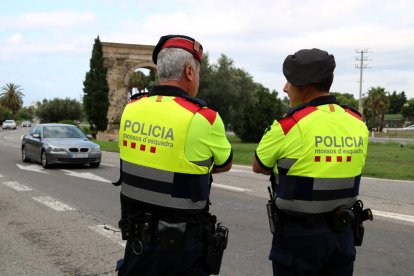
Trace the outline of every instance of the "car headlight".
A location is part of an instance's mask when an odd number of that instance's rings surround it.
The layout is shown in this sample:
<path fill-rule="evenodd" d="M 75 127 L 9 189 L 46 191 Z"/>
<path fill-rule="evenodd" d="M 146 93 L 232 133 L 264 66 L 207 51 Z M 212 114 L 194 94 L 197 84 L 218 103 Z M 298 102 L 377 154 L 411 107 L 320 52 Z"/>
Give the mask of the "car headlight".
<path fill-rule="evenodd" d="M 53 152 L 65 152 L 66 150 L 64 148 L 60 147 L 53 146 L 49 146 L 49 147 L 52 153 Z"/>
<path fill-rule="evenodd" d="M 91 149 L 91 152 L 100 152 L 100 146 L 99 145 L 94 147 Z"/>

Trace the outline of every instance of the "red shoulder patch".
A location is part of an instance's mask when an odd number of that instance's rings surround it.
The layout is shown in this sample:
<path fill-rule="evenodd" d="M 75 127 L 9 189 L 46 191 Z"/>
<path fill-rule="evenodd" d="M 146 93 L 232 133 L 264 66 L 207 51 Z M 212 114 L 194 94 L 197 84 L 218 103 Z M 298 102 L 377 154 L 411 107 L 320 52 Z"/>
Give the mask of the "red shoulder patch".
<path fill-rule="evenodd" d="M 308 106 L 298 111 L 297 111 L 290 116 L 279 120 L 279 122 L 283 130 L 285 135 L 289 132 L 291 128 L 295 125 L 302 119 L 311 113 L 317 110 L 317 108 L 313 106 Z"/>
<path fill-rule="evenodd" d="M 217 116 L 217 112 L 211 109 L 207 108 L 204 108 L 200 110 L 199 109 L 198 113 L 207 119 L 211 125 L 213 124 Z"/>
<path fill-rule="evenodd" d="M 179 97 L 177 97 L 173 100 L 176 102 L 181 106 L 186 109 L 193 113 L 196 113 L 199 109 L 200 111 L 200 107 L 196 104 L 186 100 L 186 99 Z"/>
<path fill-rule="evenodd" d="M 292 127 L 296 124 L 296 121 L 291 117 L 287 117 L 280 120 L 279 121 L 280 124 L 282 128 L 285 135 L 289 132 Z"/>
<path fill-rule="evenodd" d="M 193 113 L 193 114 L 198 113 L 207 119 L 211 125 L 213 124 L 216 118 L 217 114 L 218 113 L 213 110 L 208 108 L 202 108 L 198 105 L 189 101 L 184 98 L 178 97 L 177 97 L 173 100 L 176 102 L 181 106 L 186 109 Z"/>

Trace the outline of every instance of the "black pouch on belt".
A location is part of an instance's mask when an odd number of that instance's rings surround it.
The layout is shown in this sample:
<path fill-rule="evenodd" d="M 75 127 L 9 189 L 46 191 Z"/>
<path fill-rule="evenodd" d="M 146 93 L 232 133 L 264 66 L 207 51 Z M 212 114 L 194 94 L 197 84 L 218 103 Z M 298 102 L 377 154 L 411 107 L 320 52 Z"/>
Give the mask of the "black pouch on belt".
<path fill-rule="evenodd" d="M 349 209 L 343 208 L 337 208 L 333 213 L 331 219 L 331 224 L 333 229 L 338 232 L 344 232 L 348 227 L 353 225 L 354 221 L 354 216 L 353 212 Z"/>
<path fill-rule="evenodd" d="M 185 235 L 186 224 L 185 222 L 179 223 L 169 223 L 161 220 L 159 221 L 158 222 L 158 235 L 160 243 L 165 249 L 170 250 L 178 250 L 183 248 Z"/>

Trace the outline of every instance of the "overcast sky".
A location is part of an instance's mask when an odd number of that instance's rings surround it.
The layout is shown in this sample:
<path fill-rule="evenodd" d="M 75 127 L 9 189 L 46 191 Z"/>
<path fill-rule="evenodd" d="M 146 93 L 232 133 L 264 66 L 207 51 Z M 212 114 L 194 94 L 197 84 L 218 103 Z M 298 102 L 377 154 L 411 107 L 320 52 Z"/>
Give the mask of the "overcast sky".
<path fill-rule="evenodd" d="M 284 57 L 304 48 L 321 48 L 334 55 L 337 63 L 332 91 L 351 93 L 359 99 L 359 69 L 355 69 L 357 50 L 368 50 L 368 68 L 363 73 L 363 94 L 373 87 L 381 86 L 391 93 L 405 91 L 408 98 L 414 98 L 414 1 L 410 0 L 360 0 L 327 1 L 323 0 L 224 0 L 195 1 L 191 0 L 160 0 L 156 1 L 142 0 L 73 0 L 69 1 L 47 0 L 30 1 L 0 1 L 0 87 L 9 82 L 20 85 L 23 89 L 25 105 L 44 99 L 63 98 L 82 99 L 84 74 L 89 70 L 89 61 L 94 40 L 99 35 L 102 42 L 110 42 L 155 45 L 161 36 L 167 34 L 185 34 L 193 37 L 201 43 L 213 63 L 222 53 L 232 59 L 236 67 L 244 69 L 258 82 L 272 90 L 277 90 L 280 97 L 285 97 L 282 88 L 285 82 L 281 69 Z"/>

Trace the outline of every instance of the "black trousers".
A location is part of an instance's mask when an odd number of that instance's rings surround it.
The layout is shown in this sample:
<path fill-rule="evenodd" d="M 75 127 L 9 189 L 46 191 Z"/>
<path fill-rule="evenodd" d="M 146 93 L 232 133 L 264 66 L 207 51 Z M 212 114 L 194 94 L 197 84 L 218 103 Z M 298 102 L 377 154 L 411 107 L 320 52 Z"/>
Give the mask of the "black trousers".
<path fill-rule="evenodd" d="M 198 239 L 186 239 L 183 248 L 179 250 L 167 250 L 158 243 L 152 244 L 141 243 L 137 241 L 128 240 L 126 246 L 125 251 L 124 262 L 119 271 L 117 276 L 147 276 L 155 276 L 159 275 L 166 276 L 187 276 L 202 276 L 209 275 L 206 269 L 205 245 Z"/>
<path fill-rule="evenodd" d="M 351 226 L 343 232 L 336 232 L 330 227 L 328 223 L 319 223 L 311 227 L 307 227 L 298 222 L 291 222 L 283 224 L 283 235 L 273 237 L 272 247 L 269 258 L 272 262 L 274 275 L 283 276 L 299 276 L 303 275 L 310 276 L 315 276 L 322 275 L 349 276 L 353 274 L 353 266 L 356 252 L 354 244 L 353 233 Z"/>

